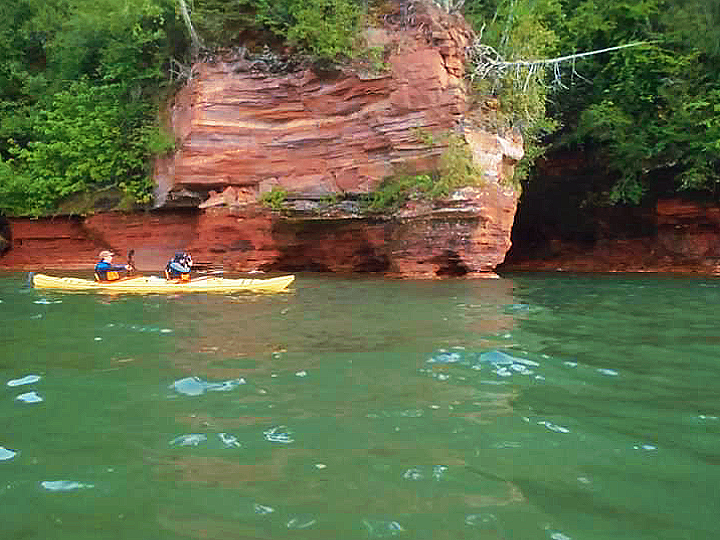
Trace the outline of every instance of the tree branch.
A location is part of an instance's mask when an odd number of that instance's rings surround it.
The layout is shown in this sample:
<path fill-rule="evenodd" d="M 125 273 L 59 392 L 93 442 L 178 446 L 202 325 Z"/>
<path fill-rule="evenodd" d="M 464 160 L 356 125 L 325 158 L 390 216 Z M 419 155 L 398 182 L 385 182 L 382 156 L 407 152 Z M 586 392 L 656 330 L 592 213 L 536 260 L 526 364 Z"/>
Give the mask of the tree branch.
<path fill-rule="evenodd" d="M 200 50 L 204 48 L 204 45 L 201 39 L 193 27 L 189 12 L 185 0 L 179 0 L 181 14 L 190 34 L 191 42 L 191 55 L 194 59 L 198 57 Z"/>
<path fill-rule="evenodd" d="M 471 47 L 469 53 L 473 68 L 470 74 L 471 81 L 477 78 L 499 80 L 505 78 L 508 72 L 514 69 L 516 80 L 520 78 L 523 68 L 527 69 L 523 86 L 525 91 L 529 83 L 538 70 L 551 66 L 553 70 L 553 85 L 564 87 L 561 80 L 559 67 L 561 63 L 571 61 L 573 66 L 573 74 L 577 74 L 575 70 L 575 60 L 581 58 L 646 44 L 654 42 L 637 42 L 585 52 L 548 59 L 532 60 L 505 61 L 493 47 L 480 43 L 479 38 Z"/>

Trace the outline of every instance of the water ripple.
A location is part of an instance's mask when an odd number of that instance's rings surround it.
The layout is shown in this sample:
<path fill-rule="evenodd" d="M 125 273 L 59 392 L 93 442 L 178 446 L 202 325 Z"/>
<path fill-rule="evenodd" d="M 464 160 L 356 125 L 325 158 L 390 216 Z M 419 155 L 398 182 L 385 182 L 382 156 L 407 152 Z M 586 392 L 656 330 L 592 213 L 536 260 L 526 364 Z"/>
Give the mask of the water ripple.
<path fill-rule="evenodd" d="M 465 520 L 465 524 L 472 527 L 485 528 L 497 528 L 497 519 L 495 515 L 488 513 L 484 514 L 471 514 L 466 516 Z"/>
<path fill-rule="evenodd" d="M 288 529 L 305 529 L 310 527 L 318 521 L 310 516 L 301 516 L 299 517 L 294 517 L 289 520 L 286 525 Z"/>
<path fill-rule="evenodd" d="M 238 386 L 246 383 L 244 378 L 233 379 L 219 383 L 211 383 L 203 380 L 197 377 L 188 377 L 174 382 L 169 388 L 173 389 L 179 393 L 186 395 L 193 396 L 201 395 L 207 391 L 230 391 Z"/>
<path fill-rule="evenodd" d="M 291 432 L 284 426 L 276 426 L 264 431 L 263 433 L 266 440 L 273 442 L 285 443 L 285 444 L 294 442 Z"/>
<path fill-rule="evenodd" d="M 168 443 L 172 446 L 198 446 L 201 442 L 205 442 L 207 440 L 207 436 L 203 434 L 188 434 L 179 436 Z"/>
<path fill-rule="evenodd" d="M 24 402 L 25 403 L 35 403 L 42 402 L 43 398 L 38 395 L 35 391 L 31 391 L 33 392 L 24 393 L 17 396 L 15 400 Z"/>
<path fill-rule="evenodd" d="M 8 449 L 4 447 L 0 446 L 0 461 L 5 461 L 9 460 L 13 458 L 17 455 L 17 452 Z"/>
<path fill-rule="evenodd" d="M 219 433 L 218 436 L 222 443 L 227 447 L 241 447 L 241 445 L 237 438 L 237 437 L 224 433 Z"/>
<path fill-rule="evenodd" d="M 538 422 L 537 421 L 538 425 L 544 425 L 548 430 L 553 431 L 559 433 L 568 433 L 571 431 L 567 428 L 544 420 Z"/>
<path fill-rule="evenodd" d="M 40 381 L 41 377 L 37 375 L 32 374 L 18 379 L 9 380 L 6 385 L 12 387 L 23 385 L 30 384 Z"/>
<path fill-rule="evenodd" d="M 81 489 L 85 489 L 94 488 L 94 484 L 86 484 L 75 481 L 62 480 L 60 481 L 45 481 L 41 482 L 41 486 L 46 490 L 55 492 L 62 491 L 71 491 Z"/>
<path fill-rule="evenodd" d="M 256 503 L 254 505 L 254 510 L 255 514 L 260 515 L 267 515 L 272 513 L 275 511 L 272 507 L 263 505 Z"/>
<path fill-rule="evenodd" d="M 398 535 L 406 531 L 397 521 L 384 521 L 363 519 L 363 525 L 367 528 L 370 538 L 384 538 Z"/>

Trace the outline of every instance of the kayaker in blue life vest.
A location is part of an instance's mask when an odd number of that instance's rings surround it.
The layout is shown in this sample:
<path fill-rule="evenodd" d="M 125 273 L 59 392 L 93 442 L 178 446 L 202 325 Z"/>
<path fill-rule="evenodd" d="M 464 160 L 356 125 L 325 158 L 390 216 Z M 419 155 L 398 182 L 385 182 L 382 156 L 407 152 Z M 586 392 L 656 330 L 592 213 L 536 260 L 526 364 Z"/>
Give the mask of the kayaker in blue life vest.
<path fill-rule="evenodd" d="M 114 255 L 111 251 L 104 250 L 99 253 L 100 260 L 95 267 L 95 279 L 98 281 L 113 281 L 121 278 L 119 272 L 124 271 L 128 271 L 133 268 L 129 265 L 112 265 L 112 259 Z"/>
<path fill-rule="evenodd" d="M 165 270 L 166 279 L 170 280 L 173 279 L 178 279 L 181 281 L 190 281 L 190 274 L 193 262 L 190 254 L 183 252 L 177 252 L 174 256 L 168 263 Z"/>

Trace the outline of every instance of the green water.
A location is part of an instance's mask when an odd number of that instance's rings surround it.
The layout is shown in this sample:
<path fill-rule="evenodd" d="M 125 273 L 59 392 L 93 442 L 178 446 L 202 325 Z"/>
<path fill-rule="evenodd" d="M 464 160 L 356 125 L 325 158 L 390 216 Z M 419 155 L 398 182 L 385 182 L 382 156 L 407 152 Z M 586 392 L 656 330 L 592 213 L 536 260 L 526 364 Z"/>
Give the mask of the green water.
<path fill-rule="evenodd" d="M 0 537 L 4 539 L 369 539 L 708 539 L 720 537 L 720 341 L 720 280 L 640 276 L 511 275 L 499 280 L 420 282 L 299 276 L 289 293 L 277 295 L 109 296 L 53 293 L 25 288 L 24 274 L 0 275 Z"/>

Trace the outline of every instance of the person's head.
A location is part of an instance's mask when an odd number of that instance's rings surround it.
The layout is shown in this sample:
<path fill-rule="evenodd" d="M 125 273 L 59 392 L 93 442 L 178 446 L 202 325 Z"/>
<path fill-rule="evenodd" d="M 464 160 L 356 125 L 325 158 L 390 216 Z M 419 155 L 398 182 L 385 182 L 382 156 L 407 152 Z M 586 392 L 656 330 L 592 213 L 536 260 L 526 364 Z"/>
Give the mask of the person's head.
<path fill-rule="evenodd" d="M 181 252 L 177 252 L 174 257 L 173 260 L 180 263 L 185 264 L 189 263 L 191 261 L 191 257 L 189 253 Z"/>
<path fill-rule="evenodd" d="M 99 253 L 99 258 L 103 261 L 107 262 L 111 262 L 111 261 L 113 257 L 113 253 L 108 250 L 104 250 Z"/>

